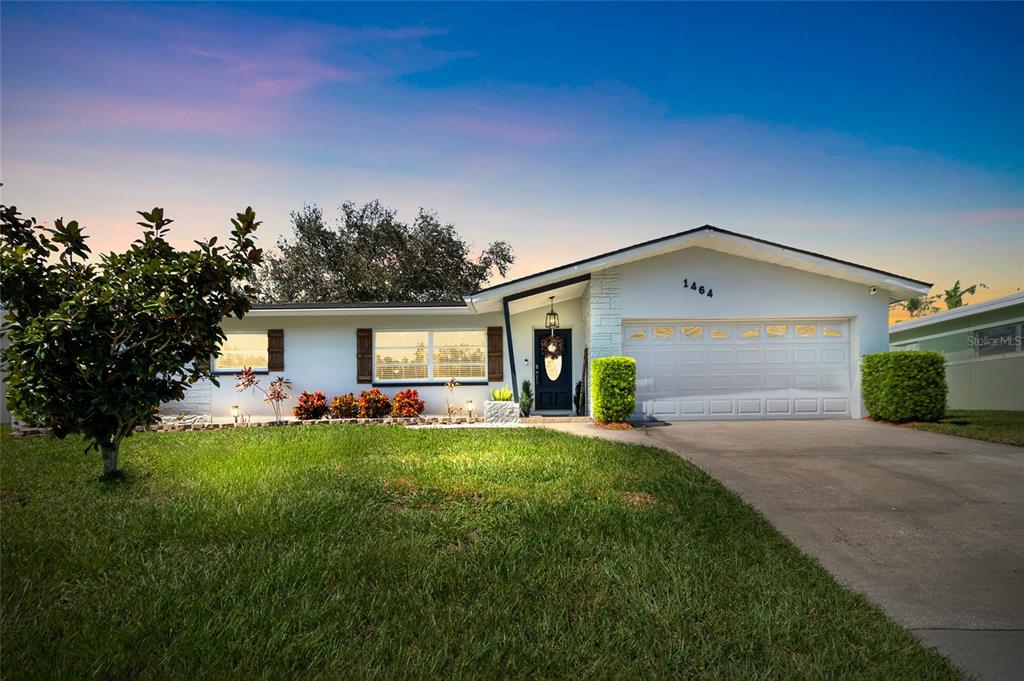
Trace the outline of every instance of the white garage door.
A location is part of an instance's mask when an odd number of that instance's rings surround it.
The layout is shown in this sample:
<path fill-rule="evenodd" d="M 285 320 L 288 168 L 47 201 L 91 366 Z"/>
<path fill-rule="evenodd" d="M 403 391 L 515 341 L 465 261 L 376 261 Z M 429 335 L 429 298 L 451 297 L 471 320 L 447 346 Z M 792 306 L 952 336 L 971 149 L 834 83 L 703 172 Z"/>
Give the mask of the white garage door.
<path fill-rule="evenodd" d="M 795 320 L 723 323 L 667 320 L 623 323 L 623 352 L 637 360 L 637 405 L 640 412 L 664 420 L 717 419 L 850 418 L 850 368 L 849 325 L 847 321 Z"/>

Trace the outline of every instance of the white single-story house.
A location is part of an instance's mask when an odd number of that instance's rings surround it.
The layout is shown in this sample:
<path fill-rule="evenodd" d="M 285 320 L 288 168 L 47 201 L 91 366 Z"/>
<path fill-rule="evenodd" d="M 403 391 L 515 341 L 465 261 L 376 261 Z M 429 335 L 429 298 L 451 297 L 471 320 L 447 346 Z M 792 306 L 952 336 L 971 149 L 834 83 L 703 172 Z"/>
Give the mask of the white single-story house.
<path fill-rule="evenodd" d="M 888 308 L 891 303 L 928 292 L 931 284 L 707 225 L 588 258 L 486 288 L 453 303 L 317 304 L 296 303 L 255 306 L 242 320 L 225 319 L 226 342 L 211 368 L 223 376 L 219 388 L 205 381 L 193 387 L 185 400 L 163 410 L 227 416 L 237 404 L 243 414 L 270 414 L 259 394 L 235 392 L 233 374 L 247 364 L 270 376 L 284 375 L 293 382 L 295 392 L 320 390 L 329 397 L 376 387 L 390 394 L 407 387 L 417 388 L 429 414 L 445 414 L 448 398 L 461 406 L 472 400 L 479 411 L 491 388 L 510 385 L 518 396 L 522 380 L 532 381 L 538 414 L 571 414 L 575 384 L 587 380 L 587 364 L 594 358 L 627 354 L 637 360 L 637 412 L 663 420 L 861 418 L 859 357 L 889 349 Z M 552 333 L 544 321 L 553 306 L 565 349 L 559 360 L 543 358 L 543 340 Z M 453 377 L 461 383 L 452 397 L 442 387 Z"/>

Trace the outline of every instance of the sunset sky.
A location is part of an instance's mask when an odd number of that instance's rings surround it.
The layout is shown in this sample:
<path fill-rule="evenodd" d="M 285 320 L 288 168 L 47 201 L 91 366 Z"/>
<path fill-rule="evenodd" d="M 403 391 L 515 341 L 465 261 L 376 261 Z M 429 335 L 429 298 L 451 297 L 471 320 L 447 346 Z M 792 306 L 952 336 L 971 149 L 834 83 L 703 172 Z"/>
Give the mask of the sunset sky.
<path fill-rule="evenodd" d="M 332 217 L 339 202 L 379 199 L 410 219 L 419 205 L 436 211 L 477 245 L 507 239 L 518 255 L 514 276 L 707 223 L 949 286 L 954 279 L 990 284 L 974 301 L 1024 287 L 1024 6 L 1017 4 L 552 5 L 536 4 L 32 4 L 5 1 L 2 5 L 2 175 L 4 200 L 43 220 L 72 216 L 85 223 L 94 250 L 120 249 L 137 236 L 135 211 L 161 205 L 173 219 L 177 243 L 227 232 L 228 218 L 250 203 L 264 222 L 260 242 L 269 247 L 288 226 L 288 213 L 307 203 L 320 204 Z"/>

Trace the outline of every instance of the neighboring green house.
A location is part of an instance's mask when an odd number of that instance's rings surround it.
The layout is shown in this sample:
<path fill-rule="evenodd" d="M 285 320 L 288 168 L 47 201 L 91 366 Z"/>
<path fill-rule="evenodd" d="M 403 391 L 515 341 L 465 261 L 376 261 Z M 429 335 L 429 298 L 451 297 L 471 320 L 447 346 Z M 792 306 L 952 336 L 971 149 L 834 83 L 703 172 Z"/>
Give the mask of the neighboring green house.
<path fill-rule="evenodd" d="M 1010 295 L 894 324 L 889 329 L 891 350 L 935 350 L 943 353 L 946 359 L 946 375 L 949 388 L 948 407 L 952 409 L 1005 410 L 1024 410 L 1024 349 L 1021 344 L 1024 333 L 1024 291 Z"/>

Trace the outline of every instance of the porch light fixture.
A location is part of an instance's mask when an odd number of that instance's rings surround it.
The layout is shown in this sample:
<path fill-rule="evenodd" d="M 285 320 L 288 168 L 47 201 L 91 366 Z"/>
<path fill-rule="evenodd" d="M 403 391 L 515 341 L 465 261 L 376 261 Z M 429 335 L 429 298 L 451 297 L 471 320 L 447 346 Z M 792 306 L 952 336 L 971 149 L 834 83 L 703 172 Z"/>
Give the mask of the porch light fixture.
<path fill-rule="evenodd" d="M 553 305 L 554 295 L 549 297 L 551 307 L 549 312 L 546 313 L 545 318 L 545 327 L 551 330 L 552 336 L 555 329 L 559 328 L 559 316 L 557 312 L 555 312 Z"/>
<path fill-rule="evenodd" d="M 472 418 L 475 407 L 473 400 L 467 400 L 465 404 L 467 412 L 469 417 Z"/>
<path fill-rule="evenodd" d="M 237 424 L 240 414 L 240 407 L 237 405 L 232 405 L 230 411 L 235 423 Z"/>

